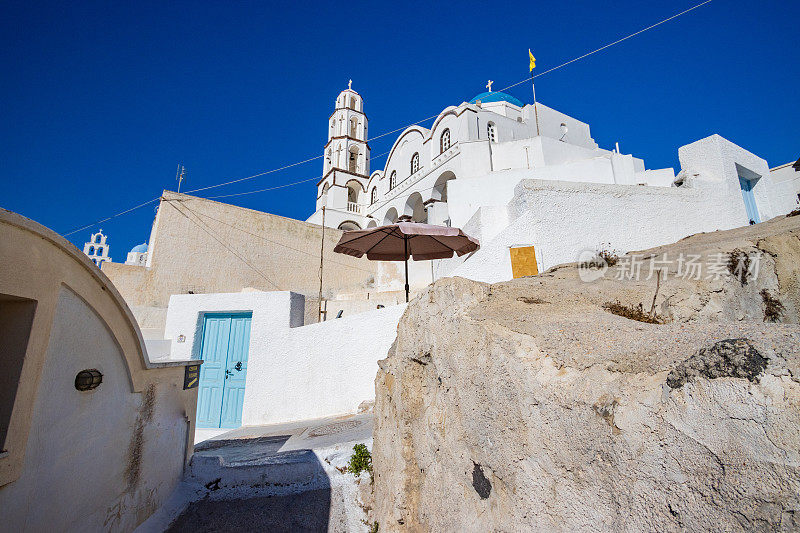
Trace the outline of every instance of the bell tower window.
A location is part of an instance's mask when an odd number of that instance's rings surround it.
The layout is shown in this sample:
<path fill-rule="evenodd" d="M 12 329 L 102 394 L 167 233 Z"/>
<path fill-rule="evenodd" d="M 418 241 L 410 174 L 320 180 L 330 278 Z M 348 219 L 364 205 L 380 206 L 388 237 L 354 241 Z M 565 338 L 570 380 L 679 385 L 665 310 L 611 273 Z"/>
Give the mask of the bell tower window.
<path fill-rule="evenodd" d="M 495 124 L 490 122 L 487 126 L 487 133 L 488 139 L 490 143 L 496 143 L 497 141 L 496 128 Z"/>
<path fill-rule="evenodd" d="M 415 152 L 411 159 L 411 165 L 410 172 L 412 175 L 418 171 L 419 169 L 419 154 Z"/>

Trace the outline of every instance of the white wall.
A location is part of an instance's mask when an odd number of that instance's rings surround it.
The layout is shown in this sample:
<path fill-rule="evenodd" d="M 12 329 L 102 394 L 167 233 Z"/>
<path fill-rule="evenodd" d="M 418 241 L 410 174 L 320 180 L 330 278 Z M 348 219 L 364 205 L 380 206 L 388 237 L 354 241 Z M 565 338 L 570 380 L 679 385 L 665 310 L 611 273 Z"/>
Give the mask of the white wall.
<path fill-rule="evenodd" d="M 774 168 L 770 170 L 770 175 L 774 188 L 770 198 L 775 209 L 778 214 L 785 214 L 799 207 L 800 205 L 800 171 L 794 169 L 791 162 Z"/>
<path fill-rule="evenodd" d="M 698 189 L 559 182 L 539 180 L 523 180 L 517 187 L 515 196 L 509 206 L 509 214 L 513 222 L 454 271 L 454 275 L 487 282 L 495 282 L 512 279 L 509 247 L 535 245 L 540 271 L 558 264 L 576 261 L 582 250 L 598 250 L 603 246 L 622 252 L 647 248 L 676 241 L 692 233 L 742 226 L 736 210 L 726 209 L 723 194 L 714 194 L 713 189 Z"/>
<path fill-rule="evenodd" d="M 170 297 L 165 329 L 165 338 L 172 341 L 170 359 L 179 359 L 200 358 L 201 336 L 204 314 L 212 312 L 252 312 L 251 329 L 251 347 L 248 362 L 248 372 L 253 358 L 260 354 L 253 348 L 267 343 L 273 331 L 302 325 L 304 313 L 304 296 L 287 291 L 263 292 L 255 292 L 174 295 Z M 185 335 L 185 342 L 177 342 L 181 335 Z"/>
<path fill-rule="evenodd" d="M 243 425 L 267 424 L 322 417 L 356 412 L 361 402 L 374 400 L 374 379 L 378 369 L 377 361 L 386 357 L 389 348 L 396 338 L 397 324 L 405 308 L 405 304 L 291 329 L 275 329 L 265 336 L 251 334 L 251 356 L 249 360 L 243 412 Z"/>
<path fill-rule="evenodd" d="M 153 385 L 152 393 L 134 393 L 123 353 L 104 321 L 76 294 L 64 287 L 59 294 L 53 326 L 40 380 L 41 389 L 36 398 L 25 455 L 25 467 L 21 477 L 0 490 L 3 531 L 131 531 L 168 497 L 183 472 L 188 428 L 182 397 L 196 394 L 194 390 L 182 391 L 165 382 Z M 103 382 L 94 391 L 80 392 L 73 387 L 76 374 L 83 369 L 98 369 L 103 375 Z"/>

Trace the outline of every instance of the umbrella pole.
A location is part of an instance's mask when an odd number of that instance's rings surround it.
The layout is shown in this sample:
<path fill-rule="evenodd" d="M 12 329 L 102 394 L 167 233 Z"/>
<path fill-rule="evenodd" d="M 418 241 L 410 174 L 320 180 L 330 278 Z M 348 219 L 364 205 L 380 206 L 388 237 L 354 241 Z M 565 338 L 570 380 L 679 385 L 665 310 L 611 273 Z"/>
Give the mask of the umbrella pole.
<path fill-rule="evenodd" d="M 409 293 L 408 270 L 408 254 L 407 237 L 404 236 L 404 253 L 405 261 L 404 259 L 405 265 L 405 283 L 406 303 L 410 302 L 409 301 Z"/>

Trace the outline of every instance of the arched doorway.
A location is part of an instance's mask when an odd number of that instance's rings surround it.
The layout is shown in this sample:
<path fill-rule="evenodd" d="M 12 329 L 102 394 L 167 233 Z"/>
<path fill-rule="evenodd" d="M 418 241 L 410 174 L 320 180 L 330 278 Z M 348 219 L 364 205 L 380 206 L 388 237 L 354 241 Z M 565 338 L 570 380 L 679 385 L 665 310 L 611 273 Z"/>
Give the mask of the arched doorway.
<path fill-rule="evenodd" d="M 404 215 L 410 216 L 414 222 L 427 223 L 427 212 L 420 193 L 416 192 L 409 196 L 406 202 L 404 210 Z"/>
<path fill-rule="evenodd" d="M 349 180 L 346 185 L 348 190 L 348 202 L 358 203 L 360 193 L 362 189 L 361 184 L 355 180 Z"/>
<path fill-rule="evenodd" d="M 345 231 L 358 230 L 362 229 L 361 228 L 356 222 L 352 221 L 343 221 L 338 227 L 338 229 Z"/>
<path fill-rule="evenodd" d="M 392 224 L 396 222 L 398 218 L 398 214 L 396 209 L 393 207 L 385 212 L 383 225 L 387 225 Z"/>
<path fill-rule="evenodd" d="M 450 171 L 445 171 L 447 172 L 442 173 L 436 181 L 431 195 L 433 199 L 442 201 L 447 203 L 447 186 L 449 181 L 455 179 L 456 177 L 454 173 Z"/>

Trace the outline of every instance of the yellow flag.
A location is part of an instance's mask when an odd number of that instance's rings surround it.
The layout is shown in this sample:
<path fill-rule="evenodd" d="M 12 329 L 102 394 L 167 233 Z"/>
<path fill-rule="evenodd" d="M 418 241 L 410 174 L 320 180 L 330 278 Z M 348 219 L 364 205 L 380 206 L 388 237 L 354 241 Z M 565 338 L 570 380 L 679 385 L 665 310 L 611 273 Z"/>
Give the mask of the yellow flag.
<path fill-rule="evenodd" d="M 536 59 L 535 58 L 532 53 L 530 49 L 529 50 L 529 70 L 532 74 L 532 72 L 536 65 L 535 64 Z"/>

